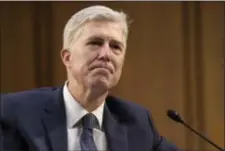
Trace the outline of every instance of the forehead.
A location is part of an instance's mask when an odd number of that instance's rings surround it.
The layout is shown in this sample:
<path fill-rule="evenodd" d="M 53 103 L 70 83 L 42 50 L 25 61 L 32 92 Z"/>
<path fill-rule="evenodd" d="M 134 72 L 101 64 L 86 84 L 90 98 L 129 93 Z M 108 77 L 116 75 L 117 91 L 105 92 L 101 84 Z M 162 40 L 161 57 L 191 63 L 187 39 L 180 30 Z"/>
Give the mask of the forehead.
<path fill-rule="evenodd" d="M 93 21 L 86 23 L 83 27 L 81 37 L 79 38 L 86 39 L 87 39 L 91 37 L 96 36 L 104 38 L 116 40 L 122 43 L 123 44 L 125 44 L 126 37 L 125 36 L 122 25 L 119 23 L 107 21 Z"/>

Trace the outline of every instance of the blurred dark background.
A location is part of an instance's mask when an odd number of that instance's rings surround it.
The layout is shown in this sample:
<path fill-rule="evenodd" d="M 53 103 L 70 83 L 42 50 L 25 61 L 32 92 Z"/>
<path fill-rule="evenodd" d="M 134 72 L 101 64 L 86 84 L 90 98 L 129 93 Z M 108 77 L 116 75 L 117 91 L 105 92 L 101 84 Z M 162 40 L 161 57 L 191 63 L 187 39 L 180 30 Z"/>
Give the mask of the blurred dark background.
<path fill-rule="evenodd" d="M 184 118 L 191 125 L 224 148 L 224 73 L 225 27 L 225 2 L 110 2 L 43 2 L 0 2 L 1 44 L 0 42 L 1 56 L 1 93 L 13 92 L 36 88 L 43 86 L 62 86 L 66 80 L 65 71 L 60 59 L 60 51 L 62 47 L 62 35 L 64 26 L 72 14 L 84 7 L 96 4 L 101 4 L 123 11 L 129 15 L 133 22 L 130 28 L 130 33 L 128 41 L 128 47 L 126 60 L 123 75 L 119 85 L 113 91 L 114 94 L 126 99 L 131 100 L 148 108 L 152 113 L 156 124 L 161 134 L 174 142 L 181 148 L 186 150 L 207 151 L 214 151 L 215 149 L 181 126 L 169 120 L 166 116 L 166 110 L 170 108 L 177 110 Z"/>

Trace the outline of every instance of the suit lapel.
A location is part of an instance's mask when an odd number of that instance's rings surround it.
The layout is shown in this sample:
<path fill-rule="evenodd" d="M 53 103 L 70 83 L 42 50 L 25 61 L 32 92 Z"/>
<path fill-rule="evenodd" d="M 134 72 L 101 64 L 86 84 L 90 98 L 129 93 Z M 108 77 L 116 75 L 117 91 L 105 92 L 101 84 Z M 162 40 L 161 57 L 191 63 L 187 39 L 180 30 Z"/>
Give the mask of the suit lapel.
<path fill-rule="evenodd" d="M 103 124 L 106 134 L 108 145 L 108 147 L 109 151 L 126 151 L 128 150 L 127 145 L 128 145 L 127 138 L 127 133 L 126 126 L 121 124 L 121 123 L 114 118 L 109 109 L 107 105 L 105 105 L 104 112 L 104 117 Z"/>
<path fill-rule="evenodd" d="M 49 103 L 46 107 L 46 111 L 43 119 L 43 123 L 47 133 L 52 151 L 66 151 L 67 149 L 67 135 L 66 120 L 65 109 L 62 94 L 62 88 L 58 89 L 54 92 L 52 103 L 50 100 Z"/>
<path fill-rule="evenodd" d="M 62 92 L 62 88 L 55 90 L 52 101 L 49 101 L 49 104 L 46 105 L 44 117 L 43 117 L 42 121 L 46 131 L 51 149 L 53 151 L 64 151 L 68 150 L 67 141 L 67 133 L 66 120 L 65 109 Z M 107 100 L 104 109 L 103 126 L 106 133 L 109 151 L 128 151 L 127 129 L 125 124 L 121 123 L 118 119 L 114 117 L 110 110 L 110 105 L 107 105 Z M 109 98 L 108 101 L 114 101 Z"/>

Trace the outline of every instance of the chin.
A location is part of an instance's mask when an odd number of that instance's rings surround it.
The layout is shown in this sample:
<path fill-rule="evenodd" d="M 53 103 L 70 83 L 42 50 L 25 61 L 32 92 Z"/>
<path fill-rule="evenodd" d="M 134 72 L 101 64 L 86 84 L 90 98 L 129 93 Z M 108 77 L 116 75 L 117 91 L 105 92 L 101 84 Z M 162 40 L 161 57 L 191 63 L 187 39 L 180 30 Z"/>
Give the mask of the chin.
<path fill-rule="evenodd" d="M 107 91 L 111 89 L 113 87 L 115 82 L 113 81 L 115 81 L 113 77 L 109 75 L 92 75 L 88 77 L 87 77 L 85 81 L 87 87 L 92 88 L 98 89 L 100 90 Z"/>
<path fill-rule="evenodd" d="M 98 88 L 106 90 L 110 89 L 110 85 L 108 81 L 104 80 L 94 80 L 96 81 L 92 81 L 91 86 L 92 84 L 92 87 Z"/>

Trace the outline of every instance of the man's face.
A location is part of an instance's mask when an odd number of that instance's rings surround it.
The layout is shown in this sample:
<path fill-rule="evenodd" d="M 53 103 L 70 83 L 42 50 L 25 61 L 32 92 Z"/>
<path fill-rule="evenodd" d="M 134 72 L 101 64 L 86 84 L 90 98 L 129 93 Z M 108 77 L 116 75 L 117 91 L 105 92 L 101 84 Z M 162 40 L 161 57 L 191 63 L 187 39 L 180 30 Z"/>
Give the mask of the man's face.
<path fill-rule="evenodd" d="M 78 38 L 74 42 L 72 46 L 70 51 L 64 50 L 62 52 L 62 56 L 65 66 L 66 64 L 67 70 L 71 80 L 75 80 L 80 84 L 87 88 L 100 87 L 105 89 L 109 89 L 115 86 L 118 82 L 120 78 L 124 61 L 126 46 L 126 38 L 123 32 L 123 29 L 119 23 L 103 21 L 92 21 L 85 24 Z"/>

